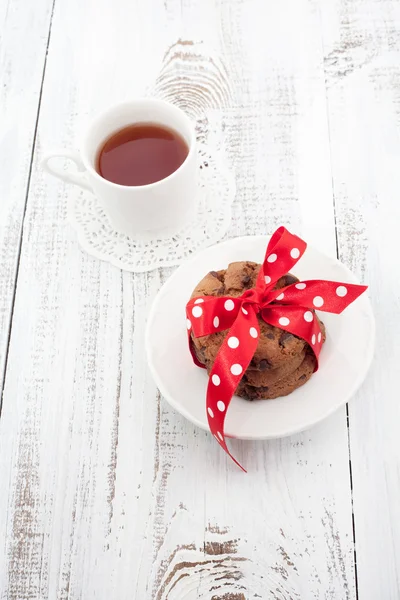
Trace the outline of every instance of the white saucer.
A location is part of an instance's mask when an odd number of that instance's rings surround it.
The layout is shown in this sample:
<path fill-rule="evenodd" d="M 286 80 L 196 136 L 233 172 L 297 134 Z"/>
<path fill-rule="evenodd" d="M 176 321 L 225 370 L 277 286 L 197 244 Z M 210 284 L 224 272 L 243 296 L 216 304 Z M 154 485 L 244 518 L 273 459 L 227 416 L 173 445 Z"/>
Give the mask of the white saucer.
<path fill-rule="evenodd" d="M 226 436 L 247 439 L 267 439 L 283 437 L 306 429 L 330 415 L 350 399 L 365 378 L 373 356 L 375 329 L 374 318 L 368 297 L 365 293 L 340 315 L 319 313 L 327 328 L 327 339 L 320 356 L 320 367 L 308 383 L 288 396 L 274 400 L 263 400 L 251 402 L 234 396 L 228 410 L 225 425 Z M 206 371 L 195 366 L 188 348 L 186 324 L 185 307 L 196 284 L 211 270 L 225 269 L 230 262 L 246 260 L 262 263 L 269 237 L 258 236 L 237 238 L 206 249 L 181 266 L 165 284 L 157 295 L 149 316 L 146 333 L 146 348 L 149 366 L 160 392 L 175 409 L 199 427 L 208 429 L 206 413 L 206 392 L 208 377 Z M 352 273 L 341 263 L 322 254 L 308 246 L 306 253 L 292 271 L 301 280 L 320 278 L 344 282 L 357 283 Z"/>

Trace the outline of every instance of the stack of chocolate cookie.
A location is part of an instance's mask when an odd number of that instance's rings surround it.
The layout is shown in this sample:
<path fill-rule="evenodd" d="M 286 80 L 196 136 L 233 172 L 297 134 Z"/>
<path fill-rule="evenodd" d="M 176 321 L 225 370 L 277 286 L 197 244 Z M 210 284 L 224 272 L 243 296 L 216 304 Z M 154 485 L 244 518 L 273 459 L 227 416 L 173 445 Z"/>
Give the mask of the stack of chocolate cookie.
<path fill-rule="evenodd" d="M 249 367 L 245 372 L 235 394 L 250 400 L 261 399 L 271 399 L 289 394 L 309 380 L 315 368 L 315 357 L 307 342 L 281 329 L 268 324 L 259 317 L 260 335 L 258 346 Z M 245 290 L 255 287 L 257 278 L 261 265 L 251 262 L 236 262 L 230 264 L 226 270 L 209 272 L 199 283 L 192 294 L 192 298 L 200 296 L 227 296 L 238 297 L 242 295 Z M 192 335 L 193 346 L 198 359 L 210 372 L 216 356 L 223 341 L 228 332 L 224 331 L 197 338 Z M 276 289 L 282 288 L 298 281 L 293 275 L 289 274 L 281 278 L 276 285 Z M 321 323 L 322 330 L 325 338 L 324 328 Z"/>

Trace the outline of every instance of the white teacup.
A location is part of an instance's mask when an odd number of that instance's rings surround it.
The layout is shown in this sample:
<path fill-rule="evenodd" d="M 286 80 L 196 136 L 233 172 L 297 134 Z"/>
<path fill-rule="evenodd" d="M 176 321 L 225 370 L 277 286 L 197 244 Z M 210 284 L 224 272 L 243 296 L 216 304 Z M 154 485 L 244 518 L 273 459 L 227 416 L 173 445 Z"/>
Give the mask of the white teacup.
<path fill-rule="evenodd" d="M 93 192 L 101 203 L 115 229 L 123 233 L 142 239 L 167 236 L 174 233 L 187 222 L 194 210 L 197 196 L 197 160 L 195 130 L 193 124 L 185 113 L 177 107 L 159 99 L 140 99 L 115 105 L 96 117 L 90 124 L 83 137 L 79 154 L 73 151 L 60 151 L 45 156 L 42 163 L 45 170 L 65 181 L 76 184 Z M 168 177 L 151 184 L 139 186 L 125 186 L 108 181 L 98 174 L 95 168 L 96 157 L 103 144 L 111 135 L 125 127 L 135 123 L 151 123 L 165 126 L 178 132 L 188 145 L 188 155 L 180 167 Z M 76 164 L 77 170 L 67 171 L 48 162 L 52 159 L 59 157 L 70 159 Z"/>

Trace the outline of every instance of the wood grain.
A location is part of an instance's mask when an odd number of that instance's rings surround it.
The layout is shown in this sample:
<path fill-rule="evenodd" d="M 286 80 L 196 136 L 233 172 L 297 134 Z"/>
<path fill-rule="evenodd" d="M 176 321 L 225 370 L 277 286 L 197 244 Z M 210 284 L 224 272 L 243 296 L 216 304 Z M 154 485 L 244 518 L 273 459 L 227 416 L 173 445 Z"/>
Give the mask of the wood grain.
<path fill-rule="evenodd" d="M 10 0 L 6 2 L 0 2 L 0 161 L 1 165 L 0 184 L 0 259 L 1 263 L 0 278 L 0 385 L 2 390 L 8 342 L 11 324 L 23 222 L 27 191 L 29 187 L 33 147 L 35 143 L 37 115 L 39 108 L 52 10 L 53 0 L 39 0 L 33 4 L 27 4 L 21 0 Z"/>
<path fill-rule="evenodd" d="M 112 4 L 105 0 L 56 0 L 25 220 L 0 425 L 0 600 L 154 599 L 273 600 L 398 598 L 399 572 L 398 456 L 394 429 L 387 431 L 398 415 L 393 364 L 397 357 L 393 332 L 382 328 L 381 356 L 367 386 L 350 407 L 351 473 L 345 408 L 310 431 L 285 439 L 266 442 L 233 442 L 234 453 L 250 470 L 246 476 L 227 460 L 209 434 L 188 423 L 161 399 L 146 367 L 143 349 L 145 321 L 153 299 L 172 268 L 134 276 L 83 254 L 66 219 L 66 202 L 79 200 L 81 191 L 45 176 L 39 167 L 42 154 L 59 146 L 76 147 L 80 131 L 91 115 L 113 102 L 152 91 L 184 106 L 211 147 L 224 150 L 236 175 L 238 191 L 229 235 L 270 233 L 281 223 L 305 235 L 309 242 L 333 256 L 336 251 L 335 218 L 341 258 L 363 278 L 371 281 L 377 313 L 384 319 L 397 308 L 397 288 L 389 267 L 393 244 L 383 251 L 380 240 L 390 232 L 395 240 L 399 101 L 395 2 L 328 0 L 284 0 L 276 4 L 257 0 L 122 0 Z M 357 594 L 353 536 L 351 475 L 353 482 L 358 588 Z M 384 300 L 373 291 L 385 285 Z"/>

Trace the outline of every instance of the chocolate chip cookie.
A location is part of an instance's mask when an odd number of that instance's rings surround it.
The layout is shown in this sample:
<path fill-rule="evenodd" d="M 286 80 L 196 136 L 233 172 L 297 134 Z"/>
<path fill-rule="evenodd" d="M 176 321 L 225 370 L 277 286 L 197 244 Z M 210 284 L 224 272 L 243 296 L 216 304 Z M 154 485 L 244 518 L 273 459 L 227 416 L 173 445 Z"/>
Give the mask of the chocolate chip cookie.
<path fill-rule="evenodd" d="M 315 358 L 308 345 L 303 339 L 281 329 L 273 326 L 258 317 L 260 332 L 258 346 L 250 364 L 243 376 L 236 393 L 241 396 L 249 399 L 270 398 L 286 395 L 304 383 L 310 378 L 315 367 Z M 211 271 L 199 282 L 192 294 L 192 298 L 203 296 L 225 296 L 238 297 L 242 295 L 244 291 L 255 287 L 261 265 L 253 262 L 244 261 L 231 263 L 226 270 Z M 192 335 L 193 348 L 198 359 L 210 372 L 217 354 L 228 332 L 222 331 L 205 336 L 196 338 Z M 279 289 L 300 281 L 291 273 L 279 278 L 275 288 Z M 321 323 L 323 331 L 325 340 L 325 329 Z"/>

